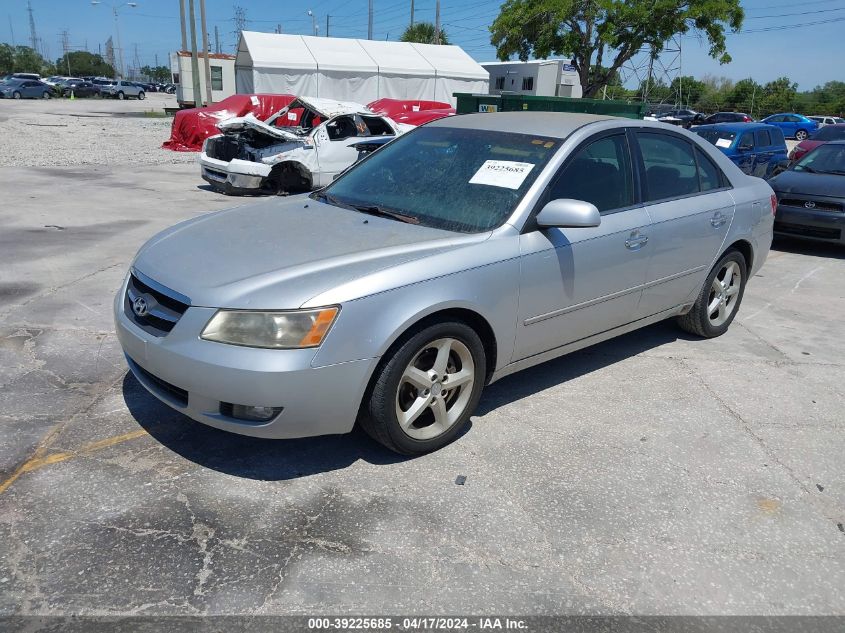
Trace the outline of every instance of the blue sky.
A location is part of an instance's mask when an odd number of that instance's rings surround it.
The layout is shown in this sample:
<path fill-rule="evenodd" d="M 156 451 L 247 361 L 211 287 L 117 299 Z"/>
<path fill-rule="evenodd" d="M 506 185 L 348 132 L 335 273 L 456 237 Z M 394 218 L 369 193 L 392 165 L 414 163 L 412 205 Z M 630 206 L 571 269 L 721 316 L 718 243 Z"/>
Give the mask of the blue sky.
<path fill-rule="evenodd" d="M 708 57 L 706 46 L 693 35 L 683 38 L 681 64 L 684 74 L 700 77 L 709 74 L 739 79 L 752 76 L 761 83 L 786 75 L 804 90 L 833 79 L 842 80 L 842 33 L 845 26 L 845 0 L 814 0 L 807 2 L 779 0 L 749 0 L 743 3 L 747 16 L 744 32 L 728 36 L 728 47 L 734 61 L 724 67 Z M 330 36 L 367 38 L 367 0 L 304 0 L 298 3 L 280 0 L 207 0 L 208 26 L 213 38 L 214 26 L 219 28 L 224 51 L 234 48 L 234 5 L 246 9 L 247 29 L 272 32 L 279 23 L 285 33 L 312 34 L 312 19 L 305 12 L 310 8 L 317 17 L 320 35 L 325 35 L 326 15 L 330 15 Z M 115 30 L 110 0 L 103 0 L 99 6 L 92 6 L 89 0 L 31 0 L 37 31 L 52 60 L 62 53 L 61 34 L 67 28 L 71 48 L 96 51 Z M 136 45 L 141 64 L 165 63 L 169 52 L 179 47 L 180 39 L 178 0 L 137 0 L 137 8 L 119 8 L 121 36 L 128 65 L 132 62 Z M 500 3 L 495 0 L 441 0 L 441 21 L 452 42 L 460 45 L 478 61 L 495 60 L 495 50 L 490 46 L 487 28 L 497 14 Z M 410 0 L 375 0 L 374 38 L 397 40 L 410 18 Z M 21 43 L 29 42 L 29 26 L 26 0 L 6 0 L 0 4 L 0 40 Z M 434 21 L 435 0 L 415 0 L 416 21 Z M 678 65 L 673 54 L 664 55 L 665 66 Z M 627 74 L 634 77 L 633 66 Z"/>

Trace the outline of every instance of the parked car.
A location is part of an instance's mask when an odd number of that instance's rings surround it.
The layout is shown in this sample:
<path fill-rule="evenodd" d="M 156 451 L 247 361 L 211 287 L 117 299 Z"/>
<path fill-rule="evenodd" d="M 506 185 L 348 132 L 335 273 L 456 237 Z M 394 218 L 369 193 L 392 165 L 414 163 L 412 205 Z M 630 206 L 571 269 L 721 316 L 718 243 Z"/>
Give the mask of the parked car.
<path fill-rule="evenodd" d="M 794 138 L 799 141 L 805 140 L 809 135 L 817 130 L 819 125 L 816 121 L 812 120 L 805 116 L 792 113 L 783 113 L 769 116 L 760 122 L 776 126 L 781 129 L 785 137 L 790 138 Z"/>
<path fill-rule="evenodd" d="M 679 125 L 688 129 L 694 124 L 700 123 L 705 119 L 704 115 L 690 109 L 679 109 L 677 110 L 671 110 L 664 114 L 657 117 L 658 120 L 662 122 L 671 122 L 672 124 Z"/>
<path fill-rule="evenodd" d="M 822 127 L 808 138 L 796 145 L 789 154 L 789 159 L 792 161 L 800 160 L 803 156 L 813 149 L 827 142 L 837 140 L 845 140 L 845 123 L 837 124 L 826 125 Z"/>
<path fill-rule="evenodd" d="M 783 172 L 769 181 L 777 196 L 778 204 L 774 227 L 775 234 L 845 244 L 845 140 L 825 142 L 809 152 Z"/>
<path fill-rule="evenodd" d="M 12 73 L 5 75 L 2 79 L 3 82 L 15 79 L 24 80 L 41 81 L 41 76 L 36 73 Z"/>
<path fill-rule="evenodd" d="M 62 96 L 70 96 L 72 93 L 74 97 L 97 97 L 101 96 L 101 88 L 89 81 L 85 81 L 80 79 L 71 79 L 58 84 L 57 89 L 60 89 Z"/>
<path fill-rule="evenodd" d="M 288 193 L 313 189 L 331 183 L 334 177 L 357 160 L 358 153 L 353 145 L 367 138 L 384 136 L 393 137 L 411 128 L 392 122 L 389 118 L 376 115 L 360 104 L 307 97 L 299 97 L 263 122 L 250 113 L 218 123 L 217 127 L 223 133 L 204 140 L 200 157 L 201 175 L 213 187 L 228 194 L 259 193 Z"/>
<path fill-rule="evenodd" d="M 657 123 L 581 114 L 507 112 L 444 117 L 396 138 L 317 193 L 274 199 L 190 219 L 151 238 L 135 257 L 113 305 L 117 334 L 136 380 L 164 403 L 211 427 L 264 438 L 285 438 L 349 432 L 357 421 L 373 438 L 399 453 L 414 454 L 435 450 L 456 438 L 469 421 L 485 385 L 517 371 L 673 316 L 683 328 L 705 338 L 723 335 L 737 313 L 746 284 L 764 264 L 772 237 L 774 195 L 766 182 L 747 176 L 701 137 Z"/>
<path fill-rule="evenodd" d="M 60 83 L 69 79 L 73 79 L 72 77 L 66 76 L 52 76 L 42 80 L 45 83 L 54 87 Z"/>
<path fill-rule="evenodd" d="M 142 100 L 146 97 L 143 89 L 133 82 L 122 80 L 117 80 L 113 82 L 101 85 L 101 95 L 104 97 L 112 97 L 123 100 L 132 97 Z"/>
<path fill-rule="evenodd" d="M 780 162 L 787 159 L 787 148 L 784 137 L 779 128 L 761 123 L 725 123 L 712 125 L 702 125 L 695 128 L 694 132 L 717 147 L 744 172 L 750 175 L 765 178 L 770 177 Z"/>
<path fill-rule="evenodd" d="M 53 88 L 44 82 L 32 80 L 17 79 L 13 79 L 0 84 L 0 98 L 10 98 L 14 99 L 29 98 L 41 98 L 48 99 L 53 96 Z"/>
<path fill-rule="evenodd" d="M 841 117 L 830 116 L 820 115 L 813 115 L 808 117 L 808 118 L 817 122 L 820 128 L 828 125 L 845 124 L 845 120 Z"/>
<path fill-rule="evenodd" d="M 737 112 L 718 112 L 705 117 L 701 122 L 701 124 L 708 125 L 722 123 L 749 123 L 755 121 L 748 114 Z"/>

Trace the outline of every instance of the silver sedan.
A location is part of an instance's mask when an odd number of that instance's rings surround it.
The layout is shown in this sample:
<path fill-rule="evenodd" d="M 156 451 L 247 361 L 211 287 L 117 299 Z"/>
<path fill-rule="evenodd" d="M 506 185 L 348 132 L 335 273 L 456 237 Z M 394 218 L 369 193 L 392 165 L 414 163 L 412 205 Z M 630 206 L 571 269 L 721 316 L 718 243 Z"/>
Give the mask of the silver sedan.
<path fill-rule="evenodd" d="M 410 132 L 366 158 L 321 191 L 282 200 L 275 198 L 186 221 L 152 238 L 138 253 L 114 302 L 117 332 L 133 374 L 153 395 L 197 421 L 228 431 L 266 438 L 285 438 L 349 432 L 356 422 L 386 447 L 408 455 L 437 449 L 455 438 L 469 421 L 484 386 L 508 374 L 670 317 L 699 337 L 723 335 L 738 311 L 746 283 L 764 264 L 772 238 L 774 197 L 765 181 L 745 175 L 712 145 L 685 131 L 656 123 L 575 114 L 501 113 L 449 117 Z"/>

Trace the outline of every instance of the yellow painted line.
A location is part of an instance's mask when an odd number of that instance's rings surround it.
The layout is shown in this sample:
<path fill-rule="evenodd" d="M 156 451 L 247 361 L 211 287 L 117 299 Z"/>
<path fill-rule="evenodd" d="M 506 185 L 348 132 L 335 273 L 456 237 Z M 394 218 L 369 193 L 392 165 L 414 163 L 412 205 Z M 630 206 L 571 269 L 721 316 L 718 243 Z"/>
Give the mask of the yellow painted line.
<path fill-rule="evenodd" d="M 4 481 L 0 485 L 0 494 L 2 494 L 24 473 L 31 472 L 45 466 L 65 461 L 77 457 L 90 454 L 99 450 L 113 446 L 148 435 L 147 431 L 142 429 L 85 444 L 75 451 L 69 452 L 59 452 L 44 456 L 59 427 L 54 427 L 40 442 L 32 457 L 22 464 Z"/>

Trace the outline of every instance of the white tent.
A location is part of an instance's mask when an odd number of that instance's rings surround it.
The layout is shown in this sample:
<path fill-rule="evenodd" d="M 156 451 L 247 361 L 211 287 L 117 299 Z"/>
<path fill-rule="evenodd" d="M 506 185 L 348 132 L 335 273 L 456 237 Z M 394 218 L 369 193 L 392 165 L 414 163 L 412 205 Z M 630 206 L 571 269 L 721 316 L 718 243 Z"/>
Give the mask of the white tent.
<path fill-rule="evenodd" d="M 489 73 L 459 47 L 339 38 L 327 38 L 242 31 L 235 65 L 237 93 L 286 93 L 356 102 L 365 104 L 380 98 L 435 100 L 455 103 L 453 92 L 488 93 Z"/>

